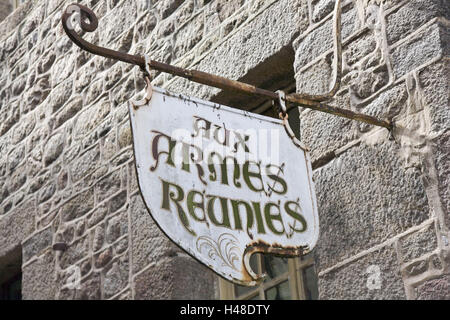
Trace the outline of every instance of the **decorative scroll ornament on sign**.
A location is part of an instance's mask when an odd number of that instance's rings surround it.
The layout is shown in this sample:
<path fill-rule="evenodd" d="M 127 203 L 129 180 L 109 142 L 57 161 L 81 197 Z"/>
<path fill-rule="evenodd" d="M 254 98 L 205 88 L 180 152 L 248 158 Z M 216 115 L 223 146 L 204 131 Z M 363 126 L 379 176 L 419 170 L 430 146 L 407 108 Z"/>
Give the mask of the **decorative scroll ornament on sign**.
<path fill-rule="evenodd" d="M 280 255 L 296 256 L 309 252 L 316 244 L 319 233 L 318 215 L 309 156 L 298 140 L 291 139 L 286 121 L 263 116 L 181 95 L 175 95 L 153 86 L 151 99 L 145 104 L 130 102 L 129 109 L 138 184 L 145 203 L 153 219 L 168 237 L 192 256 L 225 278 L 240 284 L 255 285 L 262 278 L 250 268 L 250 257 L 254 252 L 272 253 Z"/>
<path fill-rule="evenodd" d="M 95 54 L 137 65 L 144 71 L 147 85 L 145 97 L 138 101 L 130 101 L 129 110 L 136 170 L 140 191 L 149 212 L 156 223 L 167 236 L 193 257 L 226 279 L 242 285 L 256 285 L 263 279 L 263 275 L 254 273 L 250 265 L 250 256 L 255 253 L 268 253 L 286 256 L 300 256 L 314 249 L 319 235 L 319 222 L 310 160 L 307 150 L 295 136 L 288 122 L 289 103 L 391 129 L 393 125 L 388 121 L 323 104 L 335 95 L 339 88 L 341 75 L 341 7 L 337 0 L 334 14 L 335 48 L 334 68 L 335 78 L 333 88 L 325 95 L 290 94 L 286 96 L 282 91 L 273 92 L 236 81 L 194 70 L 188 70 L 151 60 L 148 56 L 135 56 L 96 46 L 82 39 L 75 30 L 72 19 L 77 16 L 81 30 L 91 32 L 97 28 L 99 22 L 91 9 L 79 4 L 71 4 L 62 15 L 63 27 L 70 39 L 83 49 Z M 156 87 L 152 88 L 150 81 L 150 69 L 166 72 L 200 83 L 223 89 L 228 89 L 264 97 L 273 101 L 280 119 L 275 119 L 180 95 L 176 95 Z"/>

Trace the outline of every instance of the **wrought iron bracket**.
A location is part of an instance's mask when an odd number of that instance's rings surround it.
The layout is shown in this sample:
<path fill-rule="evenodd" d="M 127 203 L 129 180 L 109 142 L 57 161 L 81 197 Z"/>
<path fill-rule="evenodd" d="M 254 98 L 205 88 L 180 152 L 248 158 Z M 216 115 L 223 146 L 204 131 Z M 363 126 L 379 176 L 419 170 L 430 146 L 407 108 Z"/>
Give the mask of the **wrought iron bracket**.
<path fill-rule="evenodd" d="M 62 16 L 62 24 L 65 31 L 69 38 L 78 46 L 82 49 L 94 54 L 136 65 L 145 70 L 149 67 L 155 70 L 182 77 L 195 82 L 225 90 L 231 90 L 252 95 L 257 95 L 272 100 L 279 100 L 279 93 L 259 88 L 252 85 L 203 72 L 195 70 L 190 70 L 152 60 L 147 60 L 142 56 L 129 54 L 112 50 L 95 45 L 86 41 L 76 32 L 71 20 L 74 13 L 78 13 L 78 22 L 82 30 L 88 32 L 92 32 L 96 30 L 98 26 L 98 20 L 94 12 L 85 6 L 77 3 L 73 3 L 67 7 Z M 324 102 L 331 99 L 337 92 L 340 86 L 342 63 L 341 18 L 341 0 L 336 1 L 334 16 L 334 65 L 335 75 L 334 84 L 331 90 L 327 93 L 323 95 L 313 95 L 297 93 L 287 94 L 284 101 L 306 108 L 331 114 L 342 117 L 367 123 L 372 125 L 384 127 L 391 131 L 393 129 L 393 125 L 391 121 L 355 112 L 350 110 L 328 105 Z M 295 106 L 290 105 L 287 109 L 287 112 Z"/>

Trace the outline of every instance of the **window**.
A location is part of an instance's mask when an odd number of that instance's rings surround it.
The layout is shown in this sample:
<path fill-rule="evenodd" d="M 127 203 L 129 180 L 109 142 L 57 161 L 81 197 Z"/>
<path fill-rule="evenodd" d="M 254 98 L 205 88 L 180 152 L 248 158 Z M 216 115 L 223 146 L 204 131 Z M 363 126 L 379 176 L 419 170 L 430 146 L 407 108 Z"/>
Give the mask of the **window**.
<path fill-rule="evenodd" d="M 259 273 L 266 273 L 267 277 L 259 286 L 249 287 L 236 285 L 226 280 L 220 278 L 220 295 L 222 299 L 253 300 L 314 300 L 318 299 L 317 277 L 314 267 L 312 253 L 300 258 L 280 258 L 272 255 L 254 254 L 251 258 L 251 263 L 253 270 Z"/>
<path fill-rule="evenodd" d="M 220 295 L 222 299 L 255 300 L 318 300 L 318 294 L 317 277 L 314 265 L 313 253 L 311 253 L 299 258 L 282 258 L 271 255 L 259 254 L 254 254 L 251 258 L 252 269 L 258 273 L 266 273 L 267 277 L 262 284 L 256 287 L 251 287 L 239 286 L 220 278 Z M 293 108 L 289 113 L 288 121 L 297 138 L 300 138 L 300 120 L 298 108 Z M 271 102 L 265 102 L 253 107 L 249 111 L 275 117 Z M 295 84 L 282 88 L 287 93 L 295 91 Z"/>
<path fill-rule="evenodd" d="M 309 254 L 299 258 L 280 258 L 272 255 L 254 254 L 251 258 L 252 269 L 258 273 L 266 273 L 267 277 L 262 284 L 256 287 L 251 287 L 239 286 L 220 278 L 220 295 L 222 299 L 255 300 L 314 300 L 318 299 L 317 275 L 314 266 L 313 254 Z M 262 102 L 247 109 L 252 112 L 262 114 L 268 116 L 277 117 L 273 109 L 271 102 Z M 288 121 L 297 138 L 300 138 L 300 117 L 298 108 L 293 108 L 289 113 Z M 291 84 L 281 88 L 287 93 L 295 92 L 295 84 Z"/>
<path fill-rule="evenodd" d="M 260 273 L 266 273 L 267 277 L 259 286 L 253 287 L 238 286 L 219 277 L 220 295 L 222 299 L 257 300 L 313 300 L 318 299 L 318 293 L 317 278 L 314 266 L 313 254 L 309 254 L 299 258 L 282 258 L 271 255 L 255 254 L 251 257 L 251 264 L 254 271 Z M 282 90 L 287 94 L 297 91 L 293 66 L 295 58 L 295 53 L 291 46 L 286 46 L 257 66 L 247 72 L 245 76 L 238 80 L 270 91 Z M 223 90 L 211 99 L 211 101 L 271 117 L 279 118 L 272 105 L 272 101 L 263 98 Z M 300 116 L 298 108 L 293 108 L 289 113 L 288 121 L 296 136 L 300 140 Z"/>

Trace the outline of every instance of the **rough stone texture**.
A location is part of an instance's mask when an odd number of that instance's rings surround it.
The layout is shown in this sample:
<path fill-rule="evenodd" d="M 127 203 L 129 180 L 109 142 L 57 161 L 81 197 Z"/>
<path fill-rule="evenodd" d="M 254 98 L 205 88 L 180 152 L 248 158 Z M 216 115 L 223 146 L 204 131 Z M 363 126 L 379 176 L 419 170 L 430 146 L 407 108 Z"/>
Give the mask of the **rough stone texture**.
<path fill-rule="evenodd" d="M 103 285 L 104 286 L 103 290 L 105 298 L 109 298 L 118 293 L 128 285 L 129 281 L 129 260 L 127 255 L 125 255 L 113 262 L 111 269 L 106 272 Z"/>
<path fill-rule="evenodd" d="M 396 254 L 393 246 L 389 246 L 368 254 L 362 258 L 352 262 L 349 264 L 331 271 L 319 277 L 320 299 L 335 299 L 339 300 L 344 299 L 357 300 L 361 299 L 374 300 L 395 300 L 406 299 L 404 287 L 400 272 Z M 372 280 L 379 269 L 379 284 L 375 281 Z M 375 267 L 378 269 L 371 269 Z M 371 284 L 375 285 L 373 288 Z"/>
<path fill-rule="evenodd" d="M 74 219 L 78 218 L 82 216 L 94 207 L 94 202 L 93 191 L 89 190 L 75 196 L 63 205 L 60 210 L 61 216 L 62 221 L 70 221 Z"/>
<path fill-rule="evenodd" d="M 405 84 L 403 83 L 398 85 L 381 93 L 376 99 L 365 106 L 360 106 L 359 109 L 365 113 L 376 117 L 383 118 L 392 119 L 397 116 L 402 112 L 404 113 L 408 108 L 407 101 L 409 97 L 408 91 Z M 362 128 L 363 124 L 359 126 Z"/>
<path fill-rule="evenodd" d="M 132 197 L 130 212 L 131 211 L 132 224 L 134 227 L 131 232 L 133 268 L 133 273 L 136 273 L 140 271 L 148 265 L 156 262 L 165 257 L 174 255 L 179 249 L 166 238 L 161 231 L 151 219 L 147 210 L 144 204 L 141 196 L 138 194 Z"/>
<path fill-rule="evenodd" d="M 450 155 L 450 131 L 448 131 L 443 134 L 434 140 L 435 145 L 434 150 L 436 155 L 435 160 L 435 164 L 437 172 L 438 180 L 438 190 L 441 202 L 445 220 L 446 226 L 450 228 L 450 195 L 448 191 L 448 187 L 450 184 L 450 165 L 449 161 Z"/>
<path fill-rule="evenodd" d="M 293 44 L 297 54 L 295 63 L 294 64 L 295 71 L 297 71 L 327 51 L 333 48 L 333 41 L 334 37 L 332 23 L 332 19 L 328 19 L 327 21 L 311 31 L 305 37 L 301 37 L 295 40 Z M 356 9 L 352 6 L 343 7 L 342 14 L 342 38 L 345 39 L 360 28 L 360 22 L 356 13 Z"/>
<path fill-rule="evenodd" d="M 24 300 L 51 300 L 55 299 L 55 295 L 59 286 L 56 281 L 55 262 L 54 252 L 52 250 L 48 250 L 30 264 L 24 267 L 22 272 L 22 296 Z"/>
<path fill-rule="evenodd" d="M 250 21 L 235 33 L 231 33 L 222 40 L 219 32 L 204 40 L 198 45 L 211 47 L 214 43 L 206 44 L 212 38 L 218 42 L 217 47 L 198 62 L 195 67 L 203 71 L 235 79 L 241 79 L 253 68 L 262 63 L 272 55 L 289 44 L 298 33 L 307 29 L 307 6 L 305 0 L 282 0 L 269 2 L 274 4 Z M 205 98 L 210 98 L 219 91 L 181 80 L 177 80 L 167 88 L 177 92 L 181 90 L 186 93 Z M 253 78 L 245 80 L 250 83 L 259 84 L 262 79 Z M 287 23 L 279 23 L 279 17 L 283 17 Z M 202 49 L 200 53 L 206 53 L 208 49 Z M 235 23 L 244 23 L 240 21 Z"/>
<path fill-rule="evenodd" d="M 347 119 L 338 117 L 324 113 L 305 111 L 300 116 L 300 136 L 302 141 L 311 151 L 311 159 L 315 167 L 320 166 L 319 162 L 326 163 L 332 157 L 334 157 L 334 151 L 356 138 L 357 134 L 355 130 L 355 124 L 351 121 Z M 336 105 L 347 105 L 350 101 L 348 91 L 341 91 L 334 100 Z"/>
<path fill-rule="evenodd" d="M 0 271 L 12 261 L 23 266 L 25 299 L 95 299 L 214 298 L 216 276 L 184 253 L 167 239 L 151 219 L 138 192 L 128 120 L 127 101 L 144 87 L 133 66 L 83 52 L 69 40 L 60 25 L 61 12 L 71 1 L 53 0 L 45 2 L 27 1 L 0 23 Z M 445 297 L 450 261 L 448 249 L 449 207 L 448 129 L 450 125 L 448 78 L 449 55 L 448 6 L 445 0 L 392 1 L 388 0 L 349 0 L 343 9 L 343 76 L 340 91 L 329 103 L 350 110 L 394 119 L 398 127 L 392 138 L 382 129 L 315 111 L 300 110 L 301 141 L 311 148 L 322 233 L 316 253 L 320 298 L 416 298 Z M 94 10 L 99 18 L 99 30 L 83 36 L 89 41 L 132 54 L 148 54 L 155 60 L 240 80 L 271 90 L 296 87 L 298 93 L 325 93 L 332 83 L 332 0 L 134 1 L 85 1 L 81 2 Z M 153 71 L 154 84 L 170 90 L 246 109 L 263 106 L 264 100 L 212 88 Z M 383 281 L 381 290 L 367 291 L 365 270 L 371 264 L 380 265 Z M 80 268 L 80 287 L 73 289 L 66 286 L 72 268 Z M 48 248 L 55 242 L 66 242 L 69 247 L 65 253 L 55 253 Z M 270 107 L 261 108 L 262 113 L 270 114 Z"/>
<path fill-rule="evenodd" d="M 22 260 L 27 263 L 29 259 L 36 255 L 41 255 L 42 251 L 51 247 L 52 241 L 53 231 L 50 225 L 49 227 L 43 230 L 36 233 L 30 238 L 25 241 L 23 245 L 23 253 Z"/>
<path fill-rule="evenodd" d="M 394 142 L 385 141 L 374 145 L 368 145 L 363 142 L 348 150 L 328 164 L 315 172 L 315 179 L 321 228 L 321 233 L 317 248 L 318 262 L 320 270 L 331 267 L 342 260 L 382 242 L 426 220 L 429 216 L 429 210 L 424 188 L 419 170 L 415 169 L 405 170 L 396 154 L 399 150 Z"/>
<path fill-rule="evenodd" d="M 437 242 L 435 228 L 433 224 L 428 227 L 424 229 L 404 237 L 401 240 L 402 253 L 403 261 L 409 261 L 418 258 L 424 254 L 431 252 L 437 248 Z"/>
<path fill-rule="evenodd" d="M 59 258 L 57 262 L 61 269 L 66 269 L 74 265 L 80 261 L 88 254 L 89 244 L 88 237 L 85 236 L 84 238 L 78 240 L 71 243 L 71 241 L 66 241 L 70 246 L 63 254 L 58 257 Z"/>
<path fill-rule="evenodd" d="M 2 0 L 1 2 L 0 0 L 0 22 L 4 20 L 12 11 L 12 5 L 10 1 L 6 0 Z"/>
<path fill-rule="evenodd" d="M 347 65 L 351 66 L 372 53 L 377 49 L 377 40 L 373 31 L 370 30 L 365 32 L 362 36 L 358 37 L 355 41 L 351 42 L 346 46 L 344 46 L 343 59 Z"/>
<path fill-rule="evenodd" d="M 424 103 L 429 112 L 431 120 L 431 127 L 432 131 L 437 132 L 450 128 L 450 116 L 448 112 L 448 108 L 450 100 L 450 82 L 447 77 L 450 73 L 450 62 L 447 60 L 428 66 L 419 71 L 418 75 L 419 77 L 419 86 L 422 92 Z M 441 143 L 440 146 L 445 146 L 445 143 Z"/>
<path fill-rule="evenodd" d="M 450 300 L 450 275 L 445 275 L 435 279 L 429 280 L 420 285 L 416 288 L 417 300 Z"/>
<path fill-rule="evenodd" d="M 2 231 L 0 234 L 0 241 L 1 245 L 0 249 L 1 257 L 16 246 L 21 244 L 23 240 L 35 230 L 35 224 L 34 220 L 36 208 L 35 207 L 34 200 L 30 200 L 11 210 L 8 214 L 1 217 L 0 222 L 0 227 Z"/>
<path fill-rule="evenodd" d="M 444 54 L 444 51 L 442 45 L 442 33 L 445 27 L 442 26 L 438 23 L 432 25 L 420 33 L 415 36 L 409 41 L 397 47 L 392 50 L 392 57 L 394 73 L 395 77 L 398 78 L 429 61 L 432 59 Z"/>
<path fill-rule="evenodd" d="M 313 22 L 318 22 L 324 18 L 330 13 L 333 11 L 334 7 L 334 1 L 332 0 L 314 0 L 311 2 L 312 6 L 312 18 L 311 18 Z"/>
<path fill-rule="evenodd" d="M 407 276 L 411 277 L 414 276 L 418 275 L 423 274 L 428 270 L 429 266 L 429 261 L 426 259 L 423 260 L 421 260 L 415 261 L 407 265 L 403 269 Z"/>
<path fill-rule="evenodd" d="M 296 77 L 296 81 L 297 87 L 302 89 L 305 93 L 314 94 L 321 94 L 325 93 L 329 91 L 330 84 L 332 71 L 331 65 L 329 60 L 329 56 L 315 63 L 300 74 Z"/>
<path fill-rule="evenodd" d="M 134 278 L 134 299 L 140 300 L 177 299 L 190 299 L 194 298 L 201 299 L 212 299 L 214 296 L 214 288 L 208 284 L 213 280 L 214 275 L 206 271 L 205 267 L 201 266 L 190 257 L 182 255 L 164 259 L 153 264 Z"/>
<path fill-rule="evenodd" d="M 102 298 L 101 281 L 101 275 L 98 273 L 92 273 L 90 276 L 83 281 L 81 289 L 76 291 L 75 299 L 82 300 L 98 300 Z"/>
<path fill-rule="evenodd" d="M 445 17 L 448 19 L 450 16 L 450 9 L 447 2 L 444 0 L 413 0 L 415 1 L 410 1 L 405 5 L 396 10 L 395 10 L 386 17 L 387 23 L 387 36 L 389 44 L 392 44 L 410 34 L 415 30 L 416 30 L 434 17 Z"/>

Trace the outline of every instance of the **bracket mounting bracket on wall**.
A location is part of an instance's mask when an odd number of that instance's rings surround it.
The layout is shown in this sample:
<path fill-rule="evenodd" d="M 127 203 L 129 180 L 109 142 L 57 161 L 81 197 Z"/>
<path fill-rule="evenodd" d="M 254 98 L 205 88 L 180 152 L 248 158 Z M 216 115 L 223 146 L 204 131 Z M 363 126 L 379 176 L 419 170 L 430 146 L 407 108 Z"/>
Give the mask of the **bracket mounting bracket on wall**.
<path fill-rule="evenodd" d="M 321 95 L 315 95 L 292 93 L 285 96 L 285 101 L 294 104 L 287 107 L 287 111 L 297 106 L 327 113 L 346 118 L 363 122 L 369 124 L 386 128 L 391 131 L 394 125 L 391 121 L 355 112 L 350 110 L 328 105 L 325 101 L 330 100 L 337 92 L 340 86 L 342 63 L 341 20 L 341 0 L 336 1 L 334 16 L 334 35 L 335 33 L 334 46 L 335 50 L 334 57 L 334 64 L 335 76 L 333 88 L 327 94 Z M 143 56 L 133 55 L 101 47 L 88 42 L 79 36 L 72 24 L 71 19 L 76 12 L 81 30 L 88 32 L 92 32 L 96 30 L 98 26 L 98 20 L 94 12 L 85 6 L 77 3 L 73 3 L 67 7 L 62 16 L 62 24 L 66 33 L 73 42 L 82 49 L 94 54 L 113 59 L 140 66 L 142 70 L 146 70 L 146 60 Z M 280 98 L 278 93 L 256 87 L 252 85 L 203 72 L 194 70 L 190 70 L 152 60 L 147 60 L 147 62 L 152 69 L 163 72 L 182 77 L 192 81 L 225 90 L 232 90 L 247 94 L 260 96 L 272 101 L 276 101 Z"/>

